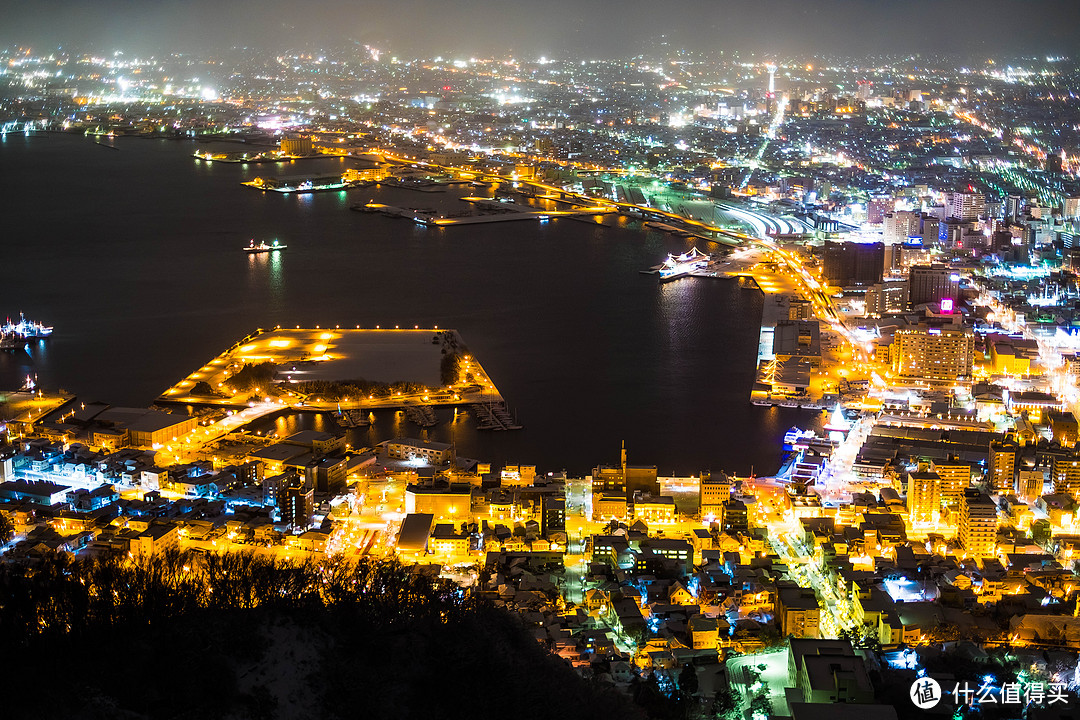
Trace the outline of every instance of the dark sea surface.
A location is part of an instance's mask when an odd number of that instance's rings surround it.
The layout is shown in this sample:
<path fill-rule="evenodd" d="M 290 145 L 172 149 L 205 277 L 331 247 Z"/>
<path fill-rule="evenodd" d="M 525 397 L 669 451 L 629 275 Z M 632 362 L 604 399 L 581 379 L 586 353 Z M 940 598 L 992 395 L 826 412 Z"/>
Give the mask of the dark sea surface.
<path fill-rule="evenodd" d="M 443 422 L 425 434 L 433 440 L 456 440 L 460 454 L 491 462 L 536 464 L 543 471 L 587 472 L 593 465 L 618 463 L 620 442 L 625 440 L 631 464 L 656 464 L 663 475 L 713 471 L 772 473 L 780 464 L 782 435 L 792 425 L 815 426 L 820 416 L 806 411 L 754 407 L 750 402 L 763 297 L 733 280 L 686 279 L 662 285 L 640 271 L 691 245 L 622 220 L 613 228 L 575 219 L 432 228 L 375 214 L 350 211 L 349 206 L 371 200 L 395 206 L 462 209 L 461 195 L 491 194 L 488 189 L 466 186 L 439 194 L 385 187 L 289 196 L 243 188 L 239 181 L 259 176 L 338 172 L 354 161 L 322 159 L 272 165 L 213 164 L 192 158 L 194 150 L 242 150 L 243 146 L 117 137 L 110 148 L 78 135 L 7 136 L 0 144 L 0 317 L 19 313 L 56 327 L 52 340 L 15 353 L 0 353 L 0 388 L 16 387 L 31 373 L 43 387 L 68 389 L 84 399 L 146 407 L 165 389 L 259 326 L 409 326 L 457 328 L 526 428 L 506 433 L 478 432 L 466 415 L 451 423 L 452 411 L 438 412 Z M 353 445 L 423 432 L 386 410 L 371 429 L 353 433 Z M 330 417 L 303 415 L 264 421 L 283 430 L 301 427 L 334 428 Z M 289 250 L 272 256 L 249 256 L 240 249 L 252 238 L 287 242 Z"/>

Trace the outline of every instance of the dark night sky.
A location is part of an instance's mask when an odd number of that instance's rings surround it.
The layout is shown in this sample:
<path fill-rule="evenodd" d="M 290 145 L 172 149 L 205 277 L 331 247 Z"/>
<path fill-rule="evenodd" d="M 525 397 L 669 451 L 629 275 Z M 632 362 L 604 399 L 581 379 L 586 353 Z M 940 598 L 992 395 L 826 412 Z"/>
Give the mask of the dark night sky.
<path fill-rule="evenodd" d="M 666 32 L 672 45 L 696 49 L 734 49 L 778 55 L 819 54 L 860 56 L 875 53 L 925 53 L 970 55 L 974 57 L 1073 53 L 1080 45 L 1080 0 L 648 0 L 290 0 L 0 0 L 0 43 L 58 44 L 139 50 L 182 49 L 198 50 L 243 45 L 273 48 L 331 46 L 350 39 L 377 44 L 401 54 L 446 55 L 511 51 L 526 56 L 570 54 L 578 58 L 636 54 L 647 47 L 651 37 Z"/>

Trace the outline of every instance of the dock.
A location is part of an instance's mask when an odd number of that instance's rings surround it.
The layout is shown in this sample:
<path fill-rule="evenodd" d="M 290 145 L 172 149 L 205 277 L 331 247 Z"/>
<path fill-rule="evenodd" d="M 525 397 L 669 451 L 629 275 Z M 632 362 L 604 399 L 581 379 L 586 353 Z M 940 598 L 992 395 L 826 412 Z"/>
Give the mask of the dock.
<path fill-rule="evenodd" d="M 503 402 L 472 403 L 471 407 L 478 417 L 477 429 L 482 430 L 505 431 L 523 429 L 521 425 L 515 420 Z"/>
<path fill-rule="evenodd" d="M 353 428 L 366 427 L 371 424 L 368 412 L 361 409 L 352 409 L 348 410 L 342 410 L 338 415 L 334 417 L 335 422 L 342 427 L 351 429 Z"/>
<path fill-rule="evenodd" d="M 431 405 L 420 405 L 418 406 L 406 406 L 405 411 L 406 418 L 411 422 L 423 428 L 427 428 L 432 427 L 438 424 L 438 420 Z"/>
<path fill-rule="evenodd" d="M 492 214 L 437 215 L 435 210 L 414 208 L 404 208 L 372 202 L 362 205 L 354 205 L 350 209 L 366 212 L 376 212 L 392 217 L 406 218 L 423 225 L 442 227 L 448 226 L 529 220 L 544 222 L 554 218 L 567 217 L 584 217 L 617 213 L 615 209 L 603 207 L 596 207 L 570 211 L 536 211 L 519 209 L 508 203 L 500 203 L 487 198 L 463 198 L 464 201 L 476 203 L 480 207 L 502 211 Z M 480 205 L 481 201 L 492 205 Z"/>
<path fill-rule="evenodd" d="M 357 329 L 335 327 L 256 330 L 175 384 L 158 398 L 159 403 L 238 409 L 259 407 L 267 412 L 288 410 L 332 413 L 342 427 L 365 427 L 371 412 L 384 409 L 404 409 L 417 424 L 427 428 L 438 423 L 434 407 L 463 407 L 479 403 L 502 404 L 503 398 L 475 356 L 465 354 L 463 374 L 448 386 L 443 381 L 441 364 L 447 347 L 459 353 L 469 352 L 455 330 L 433 328 L 391 328 Z M 230 377 L 260 367 L 259 388 L 251 391 L 244 383 L 232 387 Z M 385 386 L 367 394 L 350 385 L 348 378 L 361 377 Z M 396 391 L 388 383 L 404 379 L 423 387 L 414 391 Z M 314 390 L 307 383 L 316 383 L 316 387 L 341 386 L 349 393 Z"/>

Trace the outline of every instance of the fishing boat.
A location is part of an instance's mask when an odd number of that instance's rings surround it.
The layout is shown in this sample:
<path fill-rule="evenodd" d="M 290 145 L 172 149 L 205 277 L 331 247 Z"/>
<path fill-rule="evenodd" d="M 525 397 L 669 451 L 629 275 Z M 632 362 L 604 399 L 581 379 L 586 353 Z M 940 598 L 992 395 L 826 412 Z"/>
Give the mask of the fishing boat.
<path fill-rule="evenodd" d="M 252 254 L 257 254 L 267 252 L 282 250 L 288 247 L 284 244 L 280 244 L 278 240 L 274 240 L 272 244 L 268 244 L 261 240 L 257 245 L 253 238 L 249 243 L 249 245 L 244 248 L 247 253 Z"/>
<path fill-rule="evenodd" d="M 33 321 L 26 319 L 24 315 L 20 312 L 20 318 L 18 323 L 13 322 L 9 317 L 4 325 L 0 327 L 0 334 L 14 336 L 25 340 L 46 338 L 51 335 L 53 331 L 53 327 L 43 325 L 42 323 Z"/>

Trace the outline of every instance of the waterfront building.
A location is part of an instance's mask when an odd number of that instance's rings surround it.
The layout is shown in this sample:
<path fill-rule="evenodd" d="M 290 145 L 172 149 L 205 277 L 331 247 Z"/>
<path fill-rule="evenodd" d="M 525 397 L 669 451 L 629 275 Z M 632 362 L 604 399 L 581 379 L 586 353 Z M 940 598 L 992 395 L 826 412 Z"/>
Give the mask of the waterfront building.
<path fill-rule="evenodd" d="M 345 435 L 336 435 L 329 433 L 312 430 L 303 430 L 284 438 L 281 442 L 306 448 L 318 455 L 330 454 L 336 451 L 344 449 L 345 445 Z"/>
<path fill-rule="evenodd" d="M 257 463 L 262 466 L 264 476 L 269 476 L 279 474 L 285 471 L 286 465 L 296 459 L 309 454 L 302 446 L 291 444 L 277 443 L 251 451 L 245 458 L 245 463 Z"/>
<path fill-rule="evenodd" d="M 699 493 L 699 513 L 701 517 L 711 516 L 722 521 L 724 505 L 730 498 L 731 483 L 729 477 L 722 472 L 717 474 L 707 473 L 702 473 L 700 480 Z"/>
<path fill-rule="evenodd" d="M 341 180 L 346 183 L 364 183 L 377 182 L 383 180 L 387 174 L 385 170 L 380 167 L 374 167 L 370 168 L 349 168 L 344 171 L 341 176 Z"/>
<path fill-rule="evenodd" d="M 636 492 L 657 496 L 661 495 L 656 466 L 644 466 L 628 465 L 625 445 L 621 451 L 621 466 L 599 466 L 594 469 L 592 475 L 592 486 L 593 492 L 611 493 L 616 492 L 623 493 L 630 497 Z"/>
<path fill-rule="evenodd" d="M 818 320 L 782 320 L 776 323 L 773 339 L 773 353 L 779 363 L 785 363 L 793 359 L 804 359 L 809 361 L 812 368 L 819 367 L 821 362 L 820 327 Z"/>
<path fill-rule="evenodd" d="M 536 467 L 533 465 L 506 465 L 500 473 L 499 480 L 501 487 L 526 487 L 534 484 L 536 476 Z"/>
<path fill-rule="evenodd" d="M 111 427 L 128 433 L 128 445 L 148 448 L 163 446 L 195 430 L 198 425 L 198 419 L 189 416 L 155 410 L 136 408 L 111 407 L 94 417 L 94 421 L 106 427 Z"/>
<path fill-rule="evenodd" d="M 389 458 L 410 461 L 416 461 L 432 465 L 443 465 L 450 461 L 452 450 L 451 444 L 410 438 L 396 438 L 386 443 L 386 453 Z"/>
<path fill-rule="evenodd" d="M 974 333 L 969 329 L 944 329 L 921 327 L 917 329 L 898 330 L 895 334 L 895 371 L 901 378 L 945 381 L 954 381 L 971 376 L 974 362 Z"/>
<path fill-rule="evenodd" d="M 995 554 L 997 526 L 997 507 L 988 495 L 974 488 L 966 489 L 961 499 L 959 529 L 958 538 L 969 556 L 977 558 L 991 557 Z"/>
<path fill-rule="evenodd" d="M 279 150 L 283 155 L 300 156 L 305 156 L 314 154 L 313 141 L 310 135 L 286 135 L 281 138 L 279 146 Z"/>

